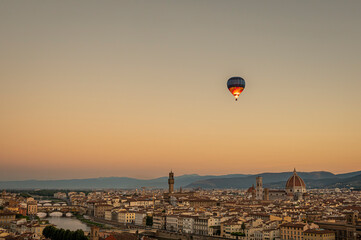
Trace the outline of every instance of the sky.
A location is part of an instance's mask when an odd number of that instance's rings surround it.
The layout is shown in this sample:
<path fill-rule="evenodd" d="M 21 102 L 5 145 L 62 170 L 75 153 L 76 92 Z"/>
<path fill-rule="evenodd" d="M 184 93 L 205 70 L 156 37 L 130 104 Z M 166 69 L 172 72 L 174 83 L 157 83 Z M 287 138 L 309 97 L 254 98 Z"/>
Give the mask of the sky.
<path fill-rule="evenodd" d="M 0 180 L 47 179 L 58 179 L 123 176 L 147 179 L 167 175 L 172 168 L 176 175 L 189 174 L 224 174 L 292 171 L 294 167 L 299 171 L 327 171 L 341 173 L 361 170 L 361 13 L 361 1 L 308 0 L 302 1 L 267 0 L 233 1 L 185 1 L 132 0 L 126 1 L 74 1 L 0 0 Z M 227 78 L 240 75 L 246 82 L 246 87 L 236 103 L 226 87 Z"/>

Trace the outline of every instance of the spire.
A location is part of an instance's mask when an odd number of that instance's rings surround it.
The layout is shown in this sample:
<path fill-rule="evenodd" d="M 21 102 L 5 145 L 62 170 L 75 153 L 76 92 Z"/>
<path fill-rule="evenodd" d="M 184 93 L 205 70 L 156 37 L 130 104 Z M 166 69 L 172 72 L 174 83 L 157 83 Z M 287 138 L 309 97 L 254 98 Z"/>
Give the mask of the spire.
<path fill-rule="evenodd" d="M 293 172 L 295 176 L 297 173 L 296 174 L 296 170 L 295 167 Z"/>

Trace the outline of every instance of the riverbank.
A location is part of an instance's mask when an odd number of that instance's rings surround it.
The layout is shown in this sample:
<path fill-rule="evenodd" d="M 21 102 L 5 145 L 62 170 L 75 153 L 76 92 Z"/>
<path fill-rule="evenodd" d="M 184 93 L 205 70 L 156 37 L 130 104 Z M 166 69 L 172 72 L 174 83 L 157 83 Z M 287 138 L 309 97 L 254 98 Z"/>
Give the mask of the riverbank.
<path fill-rule="evenodd" d="M 82 215 L 78 214 L 77 214 L 75 215 L 74 215 L 78 220 L 86 224 L 91 226 L 92 225 L 96 226 L 100 228 L 105 229 L 110 228 L 104 225 L 106 224 L 104 224 L 100 223 L 92 221 L 92 220 L 84 218 Z"/>

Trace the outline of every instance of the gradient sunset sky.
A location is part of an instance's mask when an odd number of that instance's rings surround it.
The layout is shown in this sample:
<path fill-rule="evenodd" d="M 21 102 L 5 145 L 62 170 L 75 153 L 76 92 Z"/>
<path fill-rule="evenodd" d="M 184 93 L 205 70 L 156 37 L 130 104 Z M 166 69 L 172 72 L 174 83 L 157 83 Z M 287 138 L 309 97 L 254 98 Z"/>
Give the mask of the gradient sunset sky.
<path fill-rule="evenodd" d="M 176 175 L 196 173 L 201 174 L 218 174 L 292 171 L 295 166 L 298 171 L 314 171 L 323 170 L 338 173 L 361 170 L 361 1 L 306 0 L 302 1 L 240 1 L 149 1 L 35 1 L 1 0 L 0 5 L 0 180 L 55 179 L 118 176 L 145 178 L 165 176 L 172 168 Z M 233 76 L 242 76 L 246 81 L 246 88 L 236 103 L 226 87 L 226 80 Z"/>

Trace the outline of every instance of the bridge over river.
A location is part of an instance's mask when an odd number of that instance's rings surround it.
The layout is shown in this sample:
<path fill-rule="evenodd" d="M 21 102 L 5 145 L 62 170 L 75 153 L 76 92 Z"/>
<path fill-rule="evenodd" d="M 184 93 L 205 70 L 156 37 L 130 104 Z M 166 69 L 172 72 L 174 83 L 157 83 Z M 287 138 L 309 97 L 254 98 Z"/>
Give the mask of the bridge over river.
<path fill-rule="evenodd" d="M 86 212 L 86 208 L 81 206 L 76 206 L 60 205 L 62 206 L 56 205 L 50 205 L 46 206 L 38 206 L 38 214 L 36 214 L 40 217 L 53 216 L 65 216 L 68 214 L 66 213 L 77 214 L 85 214 Z"/>

